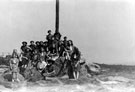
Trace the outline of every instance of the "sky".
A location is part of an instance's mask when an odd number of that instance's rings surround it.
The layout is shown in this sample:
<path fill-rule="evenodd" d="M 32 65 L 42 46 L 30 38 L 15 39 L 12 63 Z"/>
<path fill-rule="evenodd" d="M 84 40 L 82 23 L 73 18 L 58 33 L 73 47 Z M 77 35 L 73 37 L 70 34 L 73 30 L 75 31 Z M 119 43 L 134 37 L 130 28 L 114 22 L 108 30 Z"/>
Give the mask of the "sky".
<path fill-rule="evenodd" d="M 94 62 L 112 64 L 122 64 L 135 65 L 135 8 L 135 0 L 69 0 L 60 0 L 60 31 L 63 36 L 67 36 L 68 38 L 73 40 L 75 46 L 77 46 L 82 53 L 83 57 L 86 58 L 87 62 Z M 13 49 L 19 49 L 23 40 L 28 42 L 31 40 L 37 41 L 38 40 L 45 40 L 48 30 L 51 29 L 54 34 L 55 26 L 55 0 L 0 0 L 0 54 L 5 51 L 5 53 L 9 52 L 11 53 Z"/>

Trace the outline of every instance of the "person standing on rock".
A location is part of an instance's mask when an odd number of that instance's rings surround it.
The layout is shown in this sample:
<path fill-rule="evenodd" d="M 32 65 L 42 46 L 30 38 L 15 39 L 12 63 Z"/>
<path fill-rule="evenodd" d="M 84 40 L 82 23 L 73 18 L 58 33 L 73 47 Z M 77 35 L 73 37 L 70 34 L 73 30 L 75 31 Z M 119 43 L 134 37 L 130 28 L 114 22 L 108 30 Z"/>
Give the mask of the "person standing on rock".
<path fill-rule="evenodd" d="M 46 39 L 48 43 L 48 48 L 51 44 L 53 35 L 52 36 L 51 30 L 48 30 L 48 35 L 46 35 Z"/>
<path fill-rule="evenodd" d="M 69 77 L 70 79 L 74 78 L 72 79 L 78 79 L 79 77 L 80 66 L 79 61 L 81 57 L 81 54 L 79 50 L 75 45 L 74 47 L 72 40 L 69 40 L 68 43 L 68 50 L 70 58 L 70 61 L 68 65 L 69 67 L 68 71 Z"/>
<path fill-rule="evenodd" d="M 12 57 L 9 62 L 10 62 L 10 67 L 12 74 L 12 82 L 18 81 L 19 82 L 18 76 L 19 70 L 18 66 L 19 62 L 18 53 L 17 55 L 17 51 L 18 50 L 14 49 L 12 55 Z"/>
<path fill-rule="evenodd" d="M 63 42 L 64 47 L 67 49 L 68 43 L 67 37 L 65 35 Z"/>

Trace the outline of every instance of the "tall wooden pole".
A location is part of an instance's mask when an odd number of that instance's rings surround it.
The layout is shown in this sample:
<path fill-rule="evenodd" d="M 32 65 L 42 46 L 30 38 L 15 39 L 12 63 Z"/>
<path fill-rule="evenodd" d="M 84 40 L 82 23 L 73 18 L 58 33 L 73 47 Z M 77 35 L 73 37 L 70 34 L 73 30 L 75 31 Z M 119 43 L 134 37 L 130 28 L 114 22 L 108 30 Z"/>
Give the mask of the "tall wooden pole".
<path fill-rule="evenodd" d="M 59 32 L 59 0 L 56 0 L 56 15 L 55 28 L 55 33 Z"/>

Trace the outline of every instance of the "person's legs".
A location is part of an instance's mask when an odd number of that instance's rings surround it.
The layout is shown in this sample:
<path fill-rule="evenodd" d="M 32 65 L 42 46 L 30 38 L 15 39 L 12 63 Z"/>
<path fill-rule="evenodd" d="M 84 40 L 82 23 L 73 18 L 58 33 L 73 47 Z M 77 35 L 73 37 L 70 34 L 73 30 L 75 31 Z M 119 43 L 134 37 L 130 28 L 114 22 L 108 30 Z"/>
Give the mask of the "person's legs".
<path fill-rule="evenodd" d="M 76 69 L 76 77 L 78 80 L 80 72 L 81 68 L 81 65 L 79 64 L 77 64 Z"/>
<path fill-rule="evenodd" d="M 17 71 L 16 74 L 16 81 L 19 82 L 20 81 L 18 75 L 19 75 Z"/>
<path fill-rule="evenodd" d="M 76 77 L 78 80 L 79 76 L 79 71 L 77 71 L 77 77 Z"/>
<path fill-rule="evenodd" d="M 68 68 L 68 73 L 69 79 L 74 79 L 73 69 L 71 65 L 69 65 Z"/>
<path fill-rule="evenodd" d="M 43 75 L 43 80 L 46 80 L 46 76 L 44 76 L 45 71 L 44 69 L 41 73 L 42 77 Z"/>
<path fill-rule="evenodd" d="M 76 81 L 79 77 L 79 71 L 73 71 L 74 78 Z"/>
<path fill-rule="evenodd" d="M 76 80 L 76 73 L 77 72 L 73 71 L 73 75 L 75 80 Z"/>
<path fill-rule="evenodd" d="M 15 76 L 16 78 L 15 72 L 12 72 L 12 82 L 15 82 Z"/>

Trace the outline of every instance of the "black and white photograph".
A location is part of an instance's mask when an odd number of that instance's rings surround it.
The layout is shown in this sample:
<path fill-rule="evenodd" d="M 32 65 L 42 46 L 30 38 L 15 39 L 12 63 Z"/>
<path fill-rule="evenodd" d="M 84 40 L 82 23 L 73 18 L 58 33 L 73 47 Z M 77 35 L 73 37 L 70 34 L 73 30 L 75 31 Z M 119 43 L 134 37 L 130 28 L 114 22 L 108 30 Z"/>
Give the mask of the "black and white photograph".
<path fill-rule="evenodd" d="M 135 0 L 0 0 L 0 92 L 135 92 Z"/>

